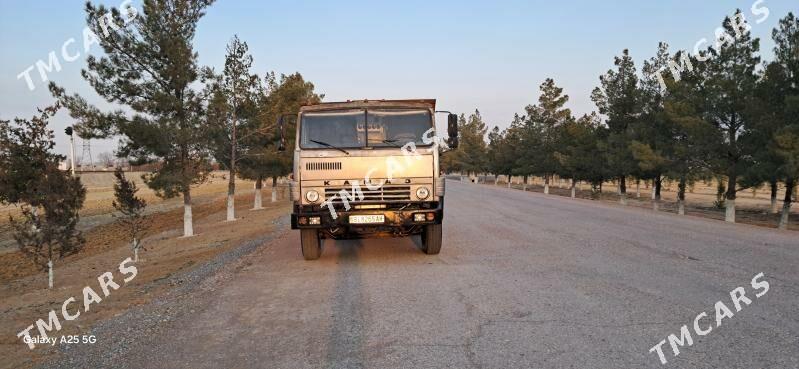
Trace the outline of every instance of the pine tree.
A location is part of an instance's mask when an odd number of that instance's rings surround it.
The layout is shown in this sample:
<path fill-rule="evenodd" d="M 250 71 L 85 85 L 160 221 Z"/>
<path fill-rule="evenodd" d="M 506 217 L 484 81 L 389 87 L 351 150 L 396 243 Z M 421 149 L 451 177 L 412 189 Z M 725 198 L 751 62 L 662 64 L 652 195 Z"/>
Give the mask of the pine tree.
<path fill-rule="evenodd" d="M 296 124 L 296 120 L 290 117 L 298 113 L 301 106 L 320 103 L 324 96 L 315 92 L 315 87 L 311 82 L 305 81 L 301 74 L 281 75 L 279 81 L 275 78 L 274 73 L 268 73 L 265 79 L 266 92 L 261 94 L 256 104 L 257 117 L 248 121 L 247 136 L 242 138 L 242 155 L 240 165 L 240 177 L 256 181 L 255 188 L 254 209 L 262 209 L 262 198 L 261 192 L 264 179 L 272 178 L 272 202 L 276 201 L 277 178 L 289 174 L 292 170 L 292 163 L 294 151 Z M 286 150 L 282 152 L 277 150 L 279 143 L 280 133 L 275 124 L 280 116 L 285 116 L 283 131 L 286 136 Z"/>
<path fill-rule="evenodd" d="M 242 157 L 239 145 L 239 134 L 247 135 L 253 132 L 238 132 L 243 120 L 255 120 L 257 113 L 257 99 L 264 93 L 258 76 L 250 73 L 253 61 L 252 56 L 248 54 L 248 47 L 247 43 L 234 36 L 227 46 L 224 70 L 220 75 L 216 75 L 212 69 L 208 68 L 204 69 L 204 77 L 209 81 L 208 92 L 211 98 L 208 104 L 208 127 L 212 132 L 210 136 L 214 158 L 221 164 L 229 170 L 226 221 L 235 221 L 235 179 L 238 173 L 237 168 L 237 163 Z M 254 127 L 252 123 L 241 128 Z"/>
<path fill-rule="evenodd" d="M 596 186 L 604 181 L 606 177 L 606 160 L 599 146 L 603 128 L 596 113 L 583 115 L 580 119 L 566 121 L 561 127 L 558 150 L 554 154 L 562 169 L 562 175 L 566 178 L 571 179 L 571 198 L 576 197 L 576 185 L 578 181 L 587 181 Z"/>
<path fill-rule="evenodd" d="M 735 206 L 736 194 L 740 189 L 738 185 L 739 177 L 750 164 L 747 159 L 752 156 L 753 147 L 746 145 L 748 131 L 753 126 L 747 112 L 752 106 L 753 98 L 757 82 L 756 69 L 760 61 L 759 53 L 760 45 L 759 39 L 753 38 L 742 22 L 743 16 L 739 9 L 733 17 L 726 17 L 723 22 L 723 33 L 719 40 L 725 40 L 709 49 L 710 60 L 705 62 L 708 68 L 707 75 L 707 118 L 721 134 L 720 151 L 716 153 L 720 166 L 718 170 L 727 177 L 726 194 L 726 221 L 735 223 Z"/>
<path fill-rule="evenodd" d="M 115 183 L 113 187 L 114 193 L 114 198 L 112 205 L 119 214 L 114 214 L 118 221 L 126 230 L 131 240 L 131 245 L 134 255 L 134 261 L 138 263 L 139 249 L 147 250 L 142 247 L 142 240 L 147 230 L 149 223 L 144 214 L 147 204 L 145 200 L 137 196 L 138 188 L 134 182 L 126 178 L 122 169 L 119 167 L 114 171 Z"/>
<path fill-rule="evenodd" d="M 658 46 L 657 55 L 643 63 L 639 92 L 641 108 L 641 118 L 630 125 L 631 142 L 630 148 L 634 158 L 637 162 L 637 167 L 634 172 L 638 178 L 652 179 L 654 183 L 653 190 L 653 208 L 658 211 L 660 201 L 663 176 L 668 171 L 671 157 L 673 153 L 673 133 L 669 126 L 664 110 L 664 103 L 669 91 L 662 88 L 660 81 L 662 71 L 666 69 L 670 60 L 667 44 L 661 42 Z"/>
<path fill-rule="evenodd" d="M 685 196 L 687 187 L 697 180 L 710 176 L 714 154 L 718 151 L 716 147 L 720 141 L 719 134 L 715 127 L 705 119 L 705 84 L 704 64 L 699 64 L 695 71 L 682 74 L 680 82 L 673 79 L 666 80 L 669 92 L 664 102 L 666 128 L 672 138 L 667 174 L 678 181 L 678 214 L 685 215 Z M 676 54 L 678 59 L 682 57 L 682 51 Z"/>
<path fill-rule="evenodd" d="M 604 75 L 600 77 L 601 87 L 596 88 L 592 93 L 592 99 L 598 107 L 600 113 L 607 117 L 608 134 L 606 143 L 607 157 L 610 167 L 616 172 L 614 176 L 619 182 L 620 201 L 626 204 L 626 178 L 637 170 L 636 162 L 630 149 L 631 135 L 631 126 L 640 118 L 641 110 L 638 81 L 635 65 L 629 51 L 625 49 L 620 57 L 616 57 L 614 63 L 616 70 L 610 70 Z"/>
<path fill-rule="evenodd" d="M 779 64 L 783 72 L 779 74 L 784 76 L 784 83 L 774 84 L 781 87 L 775 88 L 778 92 L 774 98 L 779 103 L 779 91 L 783 91 L 782 107 L 776 106 L 777 112 L 776 121 L 782 122 L 782 126 L 775 131 L 774 140 L 776 154 L 781 160 L 779 171 L 784 179 L 786 188 L 779 228 L 787 230 L 789 220 L 794 188 L 799 180 L 799 18 L 795 17 L 793 13 L 789 13 L 786 17 L 780 20 L 778 27 L 771 33 L 775 43 L 775 60 L 773 64 Z"/>
<path fill-rule="evenodd" d="M 504 138 L 504 131 L 500 131 L 498 126 L 495 126 L 488 135 L 487 158 L 487 167 L 490 173 L 494 175 L 495 179 L 494 184 L 498 184 L 500 174 L 507 173 L 506 165 L 507 163 L 502 160 L 502 149 Z"/>
<path fill-rule="evenodd" d="M 544 193 L 548 195 L 550 182 L 553 175 L 562 172 L 555 154 L 558 149 L 559 130 L 560 126 L 573 119 L 570 109 L 564 107 L 570 97 L 562 93 L 563 89 L 556 86 L 553 79 L 548 78 L 540 86 L 541 93 L 538 105 L 530 105 L 525 108 L 527 114 L 524 128 L 529 131 L 525 134 L 537 143 L 533 145 L 525 145 L 522 154 L 526 162 L 531 166 L 532 174 L 544 177 Z"/>
<path fill-rule="evenodd" d="M 103 57 L 87 56 L 87 67 L 81 73 L 98 94 L 108 102 L 127 108 L 105 113 L 78 95 L 67 95 L 64 90 L 51 83 L 50 90 L 70 111 L 71 115 L 80 123 L 75 127 L 81 137 L 122 135 L 123 139 L 118 156 L 133 158 L 134 165 L 157 161 L 156 171 L 144 176 L 146 184 L 162 197 L 169 198 L 182 195 L 184 206 L 184 236 L 193 236 L 191 186 L 204 182 L 209 172 L 207 142 L 208 131 L 203 123 L 202 98 L 191 86 L 200 79 L 197 57 L 192 44 L 197 24 L 214 0 L 144 0 L 143 13 L 132 19 L 116 10 L 86 3 L 87 26 L 105 52 Z M 113 24 L 125 26 L 116 32 L 106 32 L 106 22 L 99 22 L 110 13 Z"/>
<path fill-rule="evenodd" d="M 451 170 L 464 172 L 470 176 L 483 172 L 487 169 L 488 163 L 486 158 L 487 148 L 485 138 L 487 129 L 478 110 L 477 110 L 467 118 L 462 114 L 459 118 L 459 147 L 447 154 L 449 162 L 447 169 Z"/>
<path fill-rule="evenodd" d="M 76 227 L 79 220 L 79 211 L 85 201 L 86 191 L 79 178 L 70 176 L 58 169 L 59 163 L 66 158 L 53 153 L 54 141 L 53 132 L 47 128 L 48 121 L 60 107 L 56 105 L 40 111 L 40 115 L 30 120 L 16 118 L 14 122 L 0 121 L 0 202 L 17 204 L 21 206 L 22 215 L 20 219 L 9 216 L 14 233 L 14 238 L 23 254 L 32 259 L 35 264 L 48 272 L 48 287 L 52 289 L 54 282 L 54 260 L 80 251 L 84 243 L 83 237 Z"/>

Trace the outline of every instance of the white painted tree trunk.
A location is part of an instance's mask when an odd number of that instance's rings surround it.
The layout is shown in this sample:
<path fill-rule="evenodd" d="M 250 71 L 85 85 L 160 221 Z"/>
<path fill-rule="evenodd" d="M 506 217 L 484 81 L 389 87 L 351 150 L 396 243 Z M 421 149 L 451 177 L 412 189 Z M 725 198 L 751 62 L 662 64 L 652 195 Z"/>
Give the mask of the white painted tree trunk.
<path fill-rule="evenodd" d="M 186 189 L 183 194 L 184 208 L 184 215 L 183 219 L 184 227 L 184 232 L 183 237 L 189 237 L 194 235 L 193 228 L 192 208 L 191 201 L 191 195 L 190 190 Z"/>
<path fill-rule="evenodd" d="M 654 180 L 653 183 L 651 187 L 651 199 L 654 200 L 656 199 L 656 192 Z"/>
<path fill-rule="evenodd" d="M 627 198 L 626 193 L 620 193 L 620 204 L 626 206 L 627 204 Z"/>
<path fill-rule="evenodd" d="M 133 244 L 134 260 L 134 262 L 138 262 L 139 258 L 138 257 L 138 253 L 139 249 L 138 240 L 135 238 L 134 237 Z"/>
<path fill-rule="evenodd" d="M 657 212 L 657 210 L 658 212 L 660 207 L 658 206 L 660 205 L 658 200 L 654 200 L 653 203 L 653 210 Z"/>
<path fill-rule="evenodd" d="M 640 184 L 640 180 L 638 181 L 636 181 L 636 198 L 640 198 L 641 197 Z"/>
<path fill-rule="evenodd" d="M 271 190 L 271 202 L 277 202 L 277 187 L 275 187 L 273 186 Z"/>
<path fill-rule="evenodd" d="M 258 210 L 263 209 L 262 196 L 262 188 L 263 180 L 259 178 L 259 179 L 256 180 L 254 187 L 254 202 L 253 209 L 250 210 Z"/>
<path fill-rule="evenodd" d="M 735 200 L 733 199 L 727 199 L 726 202 L 726 207 L 725 220 L 726 222 L 735 223 L 736 221 L 736 217 Z"/>
<path fill-rule="evenodd" d="M 778 228 L 782 230 L 786 230 L 788 229 L 791 204 L 790 202 L 784 202 L 781 216 Z"/>
<path fill-rule="evenodd" d="M 253 210 L 256 210 L 263 209 L 262 200 L 262 192 L 261 188 L 256 187 L 254 199 L 254 203 Z"/>
<path fill-rule="evenodd" d="M 572 182 L 571 189 L 571 198 L 576 198 L 576 184 L 573 180 Z"/>
<path fill-rule="evenodd" d="M 54 283 L 54 273 L 53 262 L 51 258 L 49 261 L 48 259 L 48 288 L 52 290 Z"/>
<path fill-rule="evenodd" d="M 778 212 L 777 198 L 775 197 L 771 197 L 771 214 L 777 214 Z"/>
<path fill-rule="evenodd" d="M 685 204 L 683 200 L 678 200 L 678 215 L 685 215 Z"/>
<path fill-rule="evenodd" d="M 227 212 L 226 221 L 234 221 L 236 220 L 235 215 L 235 202 L 234 195 L 232 194 L 228 194 L 227 197 Z"/>

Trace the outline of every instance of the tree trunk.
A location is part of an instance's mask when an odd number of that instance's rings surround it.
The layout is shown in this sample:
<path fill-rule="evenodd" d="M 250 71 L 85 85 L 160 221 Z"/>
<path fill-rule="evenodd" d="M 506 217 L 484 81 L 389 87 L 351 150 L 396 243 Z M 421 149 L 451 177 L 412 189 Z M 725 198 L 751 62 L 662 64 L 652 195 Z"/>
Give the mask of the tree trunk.
<path fill-rule="evenodd" d="M 544 180 L 544 194 L 549 194 L 549 193 L 550 175 L 545 175 Z"/>
<path fill-rule="evenodd" d="M 640 184 L 641 180 L 640 179 L 636 179 L 636 198 L 640 198 L 641 196 L 640 188 Z"/>
<path fill-rule="evenodd" d="M 687 182 L 685 176 L 681 176 L 680 181 L 678 187 L 678 215 L 685 215 L 685 198 L 686 186 Z"/>
<path fill-rule="evenodd" d="M 509 188 L 513 187 L 511 186 L 512 182 L 512 177 L 511 175 L 507 175 L 507 187 Z"/>
<path fill-rule="evenodd" d="M 194 235 L 193 228 L 192 210 L 190 189 L 186 188 L 183 193 L 184 205 L 184 220 L 183 218 L 184 226 L 184 233 L 183 237 L 189 237 Z"/>
<path fill-rule="evenodd" d="M 576 182 L 578 182 L 574 179 L 572 179 L 571 186 L 571 198 L 576 198 Z"/>
<path fill-rule="evenodd" d="M 528 178 L 527 176 L 523 176 L 523 191 L 527 191 L 528 182 Z"/>
<path fill-rule="evenodd" d="M 235 188 L 236 166 L 237 135 L 237 127 L 236 110 L 235 97 L 234 95 L 233 114 L 231 133 L 231 148 L 228 189 L 227 202 L 227 214 L 226 221 L 232 221 L 236 220 L 235 215 Z"/>
<path fill-rule="evenodd" d="M 227 199 L 227 210 L 226 221 L 236 221 L 235 214 L 235 202 L 234 195 L 235 191 L 233 183 L 229 182 L 228 188 Z M 233 173 L 230 174 L 233 175 Z"/>
<path fill-rule="evenodd" d="M 227 208 L 226 221 L 232 221 L 236 220 L 235 215 L 235 171 L 232 166 L 235 165 L 235 159 L 230 161 L 231 168 L 229 172 L 229 177 L 227 197 Z"/>
<path fill-rule="evenodd" d="M 782 230 L 787 230 L 789 223 L 790 211 L 792 203 L 792 193 L 794 190 L 794 186 L 795 180 L 789 179 L 786 183 L 786 193 L 784 199 L 782 212 L 778 228 Z"/>
<path fill-rule="evenodd" d="M 661 199 L 662 179 L 660 175 L 657 175 L 653 182 L 653 211 L 659 211 L 659 207 Z"/>
<path fill-rule="evenodd" d="M 625 176 L 621 176 L 619 182 L 619 190 L 620 202 L 621 204 L 626 206 L 627 205 L 626 188 L 626 178 Z"/>
<path fill-rule="evenodd" d="M 770 198 L 771 202 L 771 214 L 778 214 L 777 199 L 778 185 L 776 179 L 772 179 L 770 182 L 771 196 Z"/>
<path fill-rule="evenodd" d="M 54 276 L 53 263 L 52 259 L 49 259 L 47 264 L 48 268 L 48 288 L 52 290 L 54 283 Z"/>
<path fill-rule="evenodd" d="M 135 238 L 134 237 L 132 244 L 132 246 L 134 254 L 134 262 L 138 262 L 139 258 L 138 257 L 139 246 L 138 245 L 138 240 Z"/>
<path fill-rule="evenodd" d="M 277 176 L 273 176 L 272 178 L 272 182 L 271 201 L 273 203 L 277 201 Z"/>
<path fill-rule="evenodd" d="M 730 174 L 728 178 L 728 183 L 727 188 L 726 199 L 725 203 L 726 205 L 725 222 L 736 223 L 736 210 L 735 206 L 737 182 L 737 174 L 733 169 Z"/>
<path fill-rule="evenodd" d="M 256 210 L 263 209 L 262 202 L 262 178 L 259 177 L 256 181 L 255 185 L 255 189 L 254 202 L 253 210 Z"/>
<path fill-rule="evenodd" d="M 654 179 L 650 182 L 652 182 L 651 187 L 651 199 L 654 201 L 656 199 L 655 188 L 655 179 Z"/>

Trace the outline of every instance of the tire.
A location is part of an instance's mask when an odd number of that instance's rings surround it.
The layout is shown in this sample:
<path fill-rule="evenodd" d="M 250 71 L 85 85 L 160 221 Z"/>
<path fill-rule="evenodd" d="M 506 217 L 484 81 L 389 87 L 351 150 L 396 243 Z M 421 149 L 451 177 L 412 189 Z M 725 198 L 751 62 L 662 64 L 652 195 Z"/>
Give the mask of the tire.
<path fill-rule="evenodd" d="M 421 237 L 422 239 L 422 251 L 429 255 L 434 255 L 439 254 L 441 248 L 442 240 L 442 224 L 432 224 L 424 227 Z"/>
<path fill-rule="evenodd" d="M 321 240 L 319 236 L 319 232 L 315 229 L 300 229 L 301 237 L 301 247 L 303 256 L 305 260 L 314 260 L 318 259 L 321 255 Z"/>

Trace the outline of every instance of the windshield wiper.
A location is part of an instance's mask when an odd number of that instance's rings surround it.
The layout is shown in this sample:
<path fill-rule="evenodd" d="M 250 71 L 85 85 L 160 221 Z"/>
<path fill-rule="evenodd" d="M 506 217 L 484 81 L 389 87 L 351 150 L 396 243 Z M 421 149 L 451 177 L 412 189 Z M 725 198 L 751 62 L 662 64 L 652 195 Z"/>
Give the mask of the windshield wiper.
<path fill-rule="evenodd" d="M 311 142 L 325 146 L 331 148 L 338 150 L 348 155 L 349 155 L 349 152 L 343 149 L 344 148 L 337 147 L 328 143 L 321 141 L 310 139 Z"/>
<path fill-rule="evenodd" d="M 383 142 L 382 143 L 388 144 L 394 147 L 401 147 L 395 143 L 399 140 L 393 139 L 385 139 L 381 141 Z"/>

